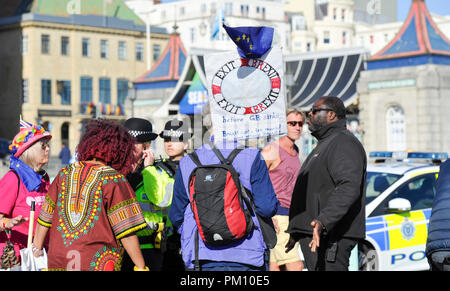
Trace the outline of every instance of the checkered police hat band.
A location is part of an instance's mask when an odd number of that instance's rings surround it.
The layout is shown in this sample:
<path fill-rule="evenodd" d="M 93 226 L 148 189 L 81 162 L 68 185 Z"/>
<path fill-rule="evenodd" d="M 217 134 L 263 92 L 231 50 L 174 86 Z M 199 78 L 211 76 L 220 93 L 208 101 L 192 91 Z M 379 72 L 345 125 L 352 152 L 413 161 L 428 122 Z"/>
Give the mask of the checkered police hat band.
<path fill-rule="evenodd" d="M 152 134 L 152 132 L 150 131 L 144 131 L 134 130 L 130 130 L 128 131 L 130 135 L 132 135 L 135 139 L 138 136 L 148 134 Z"/>

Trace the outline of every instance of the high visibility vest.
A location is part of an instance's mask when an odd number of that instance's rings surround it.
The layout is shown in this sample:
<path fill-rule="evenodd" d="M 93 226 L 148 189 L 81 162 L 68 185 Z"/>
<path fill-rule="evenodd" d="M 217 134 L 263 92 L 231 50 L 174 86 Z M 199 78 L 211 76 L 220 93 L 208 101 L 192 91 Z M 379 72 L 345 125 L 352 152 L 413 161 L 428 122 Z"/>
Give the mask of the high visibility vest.
<path fill-rule="evenodd" d="M 168 231 L 168 235 L 173 234 L 173 228 L 168 216 L 169 208 L 172 202 L 173 192 L 174 178 L 159 166 L 147 166 L 141 171 L 143 179 L 135 192 L 139 203 L 148 226 L 144 229 L 137 232 L 137 236 L 139 237 L 141 242 L 140 244 L 142 249 L 153 248 L 159 248 L 158 244 L 161 237 L 161 232 L 163 229 L 163 223 L 165 220 L 164 226 Z M 147 238 L 155 238 L 149 241 Z"/>

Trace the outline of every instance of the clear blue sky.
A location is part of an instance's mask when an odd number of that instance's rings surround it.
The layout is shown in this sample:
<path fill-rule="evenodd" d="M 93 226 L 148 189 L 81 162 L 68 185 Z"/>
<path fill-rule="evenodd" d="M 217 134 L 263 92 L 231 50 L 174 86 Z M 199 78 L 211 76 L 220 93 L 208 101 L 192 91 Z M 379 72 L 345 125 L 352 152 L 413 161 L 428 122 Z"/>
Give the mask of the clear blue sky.
<path fill-rule="evenodd" d="M 448 0 L 425 0 L 426 6 L 427 6 L 429 11 L 433 14 L 444 15 L 450 15 L 450 1 Z M 398 17 L 398 21 L 404 21 L 406 17 L 408 14 L 410 6 L 412 2 L 412 0 L 398 0 L 398 11 L 397 13 Z"/>

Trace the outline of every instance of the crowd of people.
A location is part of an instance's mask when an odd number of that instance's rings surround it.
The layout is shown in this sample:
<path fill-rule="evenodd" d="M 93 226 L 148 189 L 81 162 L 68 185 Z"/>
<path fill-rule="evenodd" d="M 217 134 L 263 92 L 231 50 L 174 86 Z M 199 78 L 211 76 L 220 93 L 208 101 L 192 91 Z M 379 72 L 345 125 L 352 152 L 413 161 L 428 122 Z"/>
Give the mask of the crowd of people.
<path fill-rule="evenodd" d="M 202 112 L 210 141 L 188 154 L 189 141 L 192 137 L 187 124 L 177 119 L 168 121 L 161 133 L 156 133 L 151 122 L 142 118 L 130 118 L 122 124 L 110 120 L 96 119 L 89 121 L 76 149 L 77 161 L 65 164 L 51 183 L 44 169 L 49 159 L 51 134 L 39 125 L 22 122 L 20 130 L 10 145 L 11 156 L 10 169 L 0 181 L 0 250 L 13 250 L 17 260 L 7 260 L 6 256 L 2 256 L 1 268 L 10 268 L 17 264 L 21 249 L 27 248 L 30 204 L 34 201 L 36 214 L 31 249 L 36 259 L 47 252 L 49 270 L 87 270 L 158 271 L 209 270 L 253 271 L 348 270 L 350 253 L 354 247 L 365 235 L 365 208 L 366 154 L 362 145 L 346 128 L 345 106 L 338 97 L 323 97 L 317 101 L 307 115 L 297 110 L 288 110 L 286 114 L 287 134 L 260 149 L 241 145 L 236 141 L 214 141 L 214 131 L 209 110 Z M 238 190 L 225 198 L 222 212 L 215 212 L 213 206 L 205 212 L 198 197 L 210 193 L 222 195 L 221 191 L 202 183 L 216 180 L 221 180 L 225 186 L 232 182 Z M 294 142 L 300 138 L 305 122 L 318 144 L 301 165 L 299 157 L 299 149 Z M 427 249 L 434 269 L 447 265 L 448 250 L 442 250 L 440 238 L 433 235 Z M 214 220 L 213 225 L 223 223 L 231 228 L 224 231 L 238 238 L 228 243 L 222 233 L 214 233 L 210 238 L 203 216 Z M 150 144 L 158 138 L 163 139 L 167 159 L 157 158 Z M 240 236 L 230 225 L 247 220 Z M 233 198 L 244 209 L 240 216 L 231 216 L 232 212 L 239 212 L 233 204 Z M 220 164 L 231 174 L 219 178 L 221 172 L 212 166 Z M 205 169 L 207 175 L 200 176 L 199 168 Z M 438 213 L 432 215 L 436 221 Z"/>

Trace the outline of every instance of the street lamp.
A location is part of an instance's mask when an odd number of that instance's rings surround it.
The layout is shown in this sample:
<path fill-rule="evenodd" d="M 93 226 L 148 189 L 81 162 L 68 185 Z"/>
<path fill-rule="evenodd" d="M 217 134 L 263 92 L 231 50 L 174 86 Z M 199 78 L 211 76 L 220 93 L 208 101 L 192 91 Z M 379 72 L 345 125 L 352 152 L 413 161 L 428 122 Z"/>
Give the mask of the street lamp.
<path fill-rule="evenodd" d="M 131 103 L 131 117 L 134 117 L 134 102 L 136 99 L 137 98 L 136 89 L 134 86 L 128 88 L 128 98 L 130 99 Z"/>
<path fill-rule="evenodd" d="M 150 21 L 150 14 L 157 11 L 155 10 L 157 9 L 152 9 L 145 12 L 143 13 L 146 14 L 145 20 L 146 22 L 146 33 L 147 51 L 147 70 L 150 70 L 151 68 L 151 40 Z"/>
<path fill-rule="evenodd" d="M 204 35 L 205 37 L 207 26 L 204 21 L 204 19 L 203 19 L 199 26 L 199 30 L 200 34 L 203 38 Z"/>

